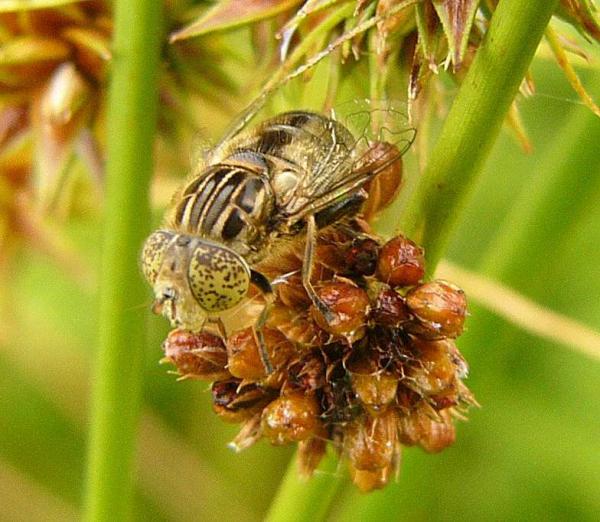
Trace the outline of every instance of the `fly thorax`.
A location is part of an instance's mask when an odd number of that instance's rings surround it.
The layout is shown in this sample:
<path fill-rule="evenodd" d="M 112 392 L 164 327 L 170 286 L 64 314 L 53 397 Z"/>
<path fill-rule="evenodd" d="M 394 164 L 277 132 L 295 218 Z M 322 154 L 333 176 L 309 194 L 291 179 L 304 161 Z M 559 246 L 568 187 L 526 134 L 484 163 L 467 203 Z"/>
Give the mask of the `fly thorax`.
<path fill-rule="evenodd" d="M 176 206 L 173 218 L 173 227 L 188 234 L 203 237 L 228 246 L 243 256 L 260 243 L 274 206 L 274 197 L 266 175 L 254 162 L 243 163 L 248 158 L 240 157 L 229 163 L 224 163 L 210 166 L 198 175 L 184 190 Z"/>

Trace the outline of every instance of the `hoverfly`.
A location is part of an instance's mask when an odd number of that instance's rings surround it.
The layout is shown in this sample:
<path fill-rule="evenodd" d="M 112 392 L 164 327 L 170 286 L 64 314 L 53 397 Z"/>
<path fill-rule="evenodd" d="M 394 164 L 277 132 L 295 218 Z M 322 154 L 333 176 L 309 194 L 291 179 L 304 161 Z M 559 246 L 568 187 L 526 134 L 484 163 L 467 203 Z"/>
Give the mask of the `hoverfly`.
<path fill-rule="evenodd" d="M 155 297 L 153 310 L 166 316 L 173 325 L 196 331 L 202 329 L 206 320 L 216 323 L 224 336 L 224 327 L 220 319 L 223 312 L 236 306 L 244 299 L 252 284 L 264 295 L 266 303 L 255 325 L 255 332 L 265 369 L 270 373 L 272 369 L 266 353 L 262 332 L 273 297 L 272 283 L 254 267 L 283 243 L 292 239 L 306 239 L 301 280 L 311 300 L 327 321 L 332 313 L 314 290 L 311 279 L 316 238 L 320 229 L 339 223 L 358 212 L 367 195 L 362 186 L 400 157 L 412 142 L 414 131 L 405 125 L 394 138 L 400 146 L 377 147 L 378 154 L 370 154 L 365 129 L 371 122 L 372 110 L 352 113 L 347 121 L 355 120 L 355 126 L 362 126 L 358 138 L 343 124 L 335 118 L 308 111 L 287 112 L 268 119 L 248 131 L 239 128 L 222 141 L 193 172 L 187 182 L 176 194 L 164 226 L 150 235 L 143 248 L 141 263 L 145 276 L 153 288 Z M 391 116 L 402 117 L 400 113 Z"/>

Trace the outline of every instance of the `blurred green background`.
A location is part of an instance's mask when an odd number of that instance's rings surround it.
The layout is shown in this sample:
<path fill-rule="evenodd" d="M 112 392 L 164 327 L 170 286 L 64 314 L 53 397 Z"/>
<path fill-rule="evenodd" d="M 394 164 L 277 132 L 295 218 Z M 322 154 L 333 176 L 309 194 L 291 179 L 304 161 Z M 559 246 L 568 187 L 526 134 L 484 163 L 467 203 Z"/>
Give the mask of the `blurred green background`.
<path fill-rule="evenodd" d="M 529 335 L 471 302 L 467 330 L 458 345 L 472 367 L 468 384 L 483 407 L 471 411 L 468 422 L 460 423 L 456 445 L 438 455 L 428 455 L 416 449 L 405 450 L 399 478 L 386 491 L 363 496 L 347 485 L 336 498 L 330 520 L 598 520 L 600 508 L 600 363 L 566 347 Z M 600 121 L 581 105 L 555 64 L 538 58 L 533 67 L 538 92 L 520 105 L 535 150 L 526 156 L 510 133 L 503 132 L 454 234 L 448 258 L 463 267 L 492 276 L 540 303 L 600 331 Z M 91 272 L 87 278 L 56 264 L 34 248 L 24 246 L 1 293 L 2 317 L 0 330 L 0 520 L 74 520 L 79 518 L 85 464 L 90 366 L 96 343 L 96 285 L 102 227 L 99 213 L 91 209 L 62 225 Z M 139 437 L 136 518 L 147 520 L 261 520 L 293 453 L 290 448 L 273 448 L 263 441 L 238 456 L 225 447 L 238 428 L 223 423 L 211 413 L 209 385 L 196 381 L 179 382 L 158 364 L 167 326 L 162 318 L 148 316 L 149 336 L 144 408 Z M 535 208 L 538 187 L 545 187 L 554 203 L 544 215 L 513 214 L 520 208 Z M 518 229 L 522 241 L 515 252 L 495 239 L 499 232 Z M 583 80 L 598 100 L 600 96 L 600 74 L 582 71 Z M 569 183 L 552 185 L 548 179 L 567 168 Z M 408 188 L 417 173 L 409 156 Z M 148 301 L 129 313 L 148 314 Z"/>

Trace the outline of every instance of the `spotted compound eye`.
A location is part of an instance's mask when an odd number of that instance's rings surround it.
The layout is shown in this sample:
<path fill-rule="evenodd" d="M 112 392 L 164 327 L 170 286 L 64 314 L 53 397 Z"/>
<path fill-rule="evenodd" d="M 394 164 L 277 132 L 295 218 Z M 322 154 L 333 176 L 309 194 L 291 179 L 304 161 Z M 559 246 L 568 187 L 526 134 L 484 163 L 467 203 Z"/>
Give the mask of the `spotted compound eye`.
<path fill-rule="evenodd" d="M 165 252 L 174 235 L 164 231 L 156 231 L 149 236 L 144 244 L 141 256 L 141 267 L 145 277 L 150 284 L 154 285 L 163 261 Z"/>
<path fill-rule="evenodd" d="M 188 272 L 188 277 L 190 288 L 194 297 L 205 311 L 215 313 L 231 308 L 240 302 L 247 294 L 250 283 L 250 270 L 244 259 L 230 249 L 211 243 L 202 241 L 191 255 Z"/>

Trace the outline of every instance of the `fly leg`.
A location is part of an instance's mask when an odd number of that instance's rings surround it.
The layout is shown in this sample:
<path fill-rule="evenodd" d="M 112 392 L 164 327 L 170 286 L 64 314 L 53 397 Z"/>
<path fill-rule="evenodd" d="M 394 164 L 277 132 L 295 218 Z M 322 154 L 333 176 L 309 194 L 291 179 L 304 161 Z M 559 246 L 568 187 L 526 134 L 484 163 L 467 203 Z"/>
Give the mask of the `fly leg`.
<path fill-rule="evenodd" d="M 270 361 L 266 346 L 263 330 L 269 315 L 270 310 L 274 301 L 274 295 L 272 287 L 267 278 L 261 273 L 251 270 L 251 283 L 261 291 L 265 299 L 265 304 L 256 322 L 253 327 L 253 331 L 257 342 L 260 357 L 267 375 L 273 373 L 273 367 Z"/>
<path fill-rule="evenodd" d="M 315 249 L 317 241 L 317 227 L 314 215 L 309 215 L 307 222 L 307 231 L 305 253 L 302 268 L 302 283 L 312 302 L 317 309 L 329 324 L 335 321 L 335 316 L 329 307 L 317 294 L 311 282 L 311 278 L 314 261 Z"/>

